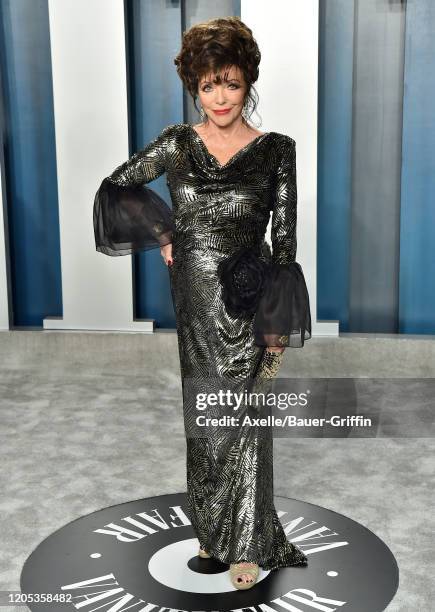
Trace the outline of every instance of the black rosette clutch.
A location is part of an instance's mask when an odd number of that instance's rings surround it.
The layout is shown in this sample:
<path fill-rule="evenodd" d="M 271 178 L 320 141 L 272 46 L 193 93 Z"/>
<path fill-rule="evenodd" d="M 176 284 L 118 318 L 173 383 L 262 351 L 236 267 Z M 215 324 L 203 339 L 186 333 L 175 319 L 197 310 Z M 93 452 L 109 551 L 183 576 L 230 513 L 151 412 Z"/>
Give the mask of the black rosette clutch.
<path fill-rule="evenodd" d="M 233 316 L 253 315 L 257 310 L 259 301 L 265 290 L 266 273 L 266 264 L 249 248 L 242 248 L 229 257 L 223 260 L 218 264 L 217 271 L 222 288 L 222 296 L 228 313 Z"/>
<path fill-rule="evenodd" d="M 259 346 L 282 347 L 303 347 L 305 340 L 311 339 L 311 318 L 309 296 L 303 272 L 299 263 L 295 262 L 284 264 L 263 261 L 249 248 L 242 248 L 218 264 L 217 270 L 222 289 L 222 296 L 227 312 L 232 316 L 254 316 L 253 323 L 254 343 Z"/>

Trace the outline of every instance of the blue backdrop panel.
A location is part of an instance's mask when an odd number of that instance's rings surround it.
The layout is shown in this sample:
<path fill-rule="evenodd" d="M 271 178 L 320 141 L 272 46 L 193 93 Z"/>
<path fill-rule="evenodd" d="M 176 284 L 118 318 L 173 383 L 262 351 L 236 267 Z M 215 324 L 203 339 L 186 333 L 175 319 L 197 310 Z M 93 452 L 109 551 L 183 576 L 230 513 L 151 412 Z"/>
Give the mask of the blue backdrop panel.
<path fill-rule="evenodd" d="M 177 74 L 173 60 L 179 50 L 181 42 L 181 11 L 180 2 L 168 2 L 141 0 L 126 3 L 128 39 L 129 85 L 130 119 L 131 123 L 130 140 L 133 152 L 140 149 L 157 136 L 166 125 L 183 122 L 183 98 L 182 83 Z M 156 320 L 156 327 L 175 327 L 175 319 L 170 292 L 169 274 L 159 249 L 134 255 L 135 305 L 135 317 L 140 318 L 151 318 Z M 166 182 L 166 174 L 149 184 L 172 206 Z"/>
<path fill-rule="evenodd" d="M 404 117 L 402 155 L 400 281 L 399 332 L 435 334 L 435 245 L 435 132 L 434 109 L 435 89 L 435 3 L 431 0 L 408 0 L 406 19 Z"/>
<path fill-rule="evenodd" d="M 349 304 L 349 332 L 396 333 L 398 328 L 401 154 L 402 128 L 405 4 L 375 0 L 365 0 L 355 4 L 354 64 L 352 126 L 352 205 Z"/>
<path fill-rule="evenodd" d="M 203 2 L 199 5 L 175 0 L 171 2 L 159 0 L 136 0 L 126 3 L 129 72 L 130 130 L 132 152 L 140 149 L 156 136 L 166 125 L 186 121 L 187 111 L 184 106 L 182 82 L 179 78 L 173 61 L 181 46 L 182 31 L 194 23 L 221 15 L 240 14 L 240 1 Z M 153 318 L 156 322 L 156 327 L 175 328 L 175 319 L 170 292 L 169 274 L 158 249 L 134 256 L 135 302 L 135 317 L 140 318 Z M 169 193 L 164 176 L 149 184 L 171 205 Z"/>
<path fill-rule="evenodd" d="M 353 33 L 354 11 L 353 3 L 346 0 L 329 0 L 319 4 L 319 94 L 318 117 L 318 235 L 317 277 L 318 297 L 317 319 L 322 320 L 340 320 L 340 331 L 348 331 L 349 311 L 348 307 L 350 246 L 349 241 L 351 206 L 351 178 Z"/>
<path fill-rule="evenodd" d="M 3 86 L 2 101 L 5 111 L 5 165 L 8 207 L 13 315 L 11 326 L 41 326 L 43 317 L 50 315 L 62 316 L 62 302 L 59 227 L 54 123 L 48 11 L 47 0 L 1 0 L 0 5 L 0 66 Z"/>

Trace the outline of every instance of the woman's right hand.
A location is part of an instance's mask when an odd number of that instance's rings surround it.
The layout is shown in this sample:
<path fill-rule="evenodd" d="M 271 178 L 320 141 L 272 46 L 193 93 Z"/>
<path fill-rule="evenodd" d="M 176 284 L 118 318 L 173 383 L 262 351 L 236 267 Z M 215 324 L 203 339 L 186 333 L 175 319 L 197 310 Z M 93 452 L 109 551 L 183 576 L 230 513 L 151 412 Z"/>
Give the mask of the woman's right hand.
<path fill-rule="evenodd" d="M 167 266 L 171 266 L 173 264 L 172 251 L 172 243 L 170 243 L 160 248 L 160 251 L 165 263 Z"/>

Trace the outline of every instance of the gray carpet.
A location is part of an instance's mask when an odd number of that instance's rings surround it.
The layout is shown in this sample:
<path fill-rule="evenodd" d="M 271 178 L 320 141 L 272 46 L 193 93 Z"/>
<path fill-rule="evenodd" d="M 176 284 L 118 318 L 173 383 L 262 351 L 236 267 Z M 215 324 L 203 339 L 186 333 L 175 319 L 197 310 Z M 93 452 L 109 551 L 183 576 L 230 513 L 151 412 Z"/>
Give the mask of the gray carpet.
<path fill-rule="evenodd" d="M 0 590 L 19 590 L 19 577 L 25 559 L 42 540 L 68 522 L 97 509 L 134 499 L 185 490 L 185 448 L 176 334 L 164 331 L 150 335 L 133 333 L 20 331 L 0 332 L 1 472 L 1 492 L 2 538 L 0 574 Z M 413 612 L 433 610 L 434 530 L 434 441 L 430 438 L 386 438 L 297 438 L 275 440 L 275 494 L 304 500 L 347 515 L 375 532 L 391 549 L 399 565 L 401 586 L 387 610 Z M 280 376 L 322 377 L 395 376 L 435 377 L 435 342 L 431 339 L 370 338 L 350 335 L 337 339 L 313 339 L 302 349 L 287 349 Z"/>

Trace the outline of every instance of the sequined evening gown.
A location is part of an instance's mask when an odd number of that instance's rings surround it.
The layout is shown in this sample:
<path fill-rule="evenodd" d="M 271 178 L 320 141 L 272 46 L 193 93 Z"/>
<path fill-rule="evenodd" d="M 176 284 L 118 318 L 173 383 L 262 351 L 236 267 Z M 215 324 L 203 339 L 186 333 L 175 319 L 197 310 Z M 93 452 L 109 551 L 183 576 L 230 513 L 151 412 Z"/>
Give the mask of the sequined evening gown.
<path fill-rule="evenodd" d="M 173 264 L 168 270 L 176 321 L 182 383 L 189 377 L 219 376 L 228 379 L 241 380 L 254 375 L 273 376 L 277 371 L 281 357 L 255 342 L 251 317 L 233 316 L 226 311 L 217 272 L 218 264 L 242 246 L 251 247 L 260 258 L 282 267 L 296 260 L 296 159 L 295 140 L 277 132 L 261 134 L 241 149 L 222 166 L 210 152 L 191 124 L 174 124 L 165 128 L 156 139 L 117 168 L 102 183 L 95 197 L 94 210 L 96 250 L 111 256 L 128 254 L 172 243 Z M 227 563 L 246 561 L 258 563 L 263 569 L 270 570 L 282 567 L 307 564 L 307 558 L 300 548 L 288 541 L 274 506 L 273 493 L 273 441 L 271 433 L 259 436 L 253 427 L 232 437 L 217 429 L 212 437 L 186 437 L 186 453 L 188 514 L 201 547 L 215 558 Z M 280 338 L 283 346 L 301 346 L 311 333 L 309 307 L 301 328 L 290 329 L 288 335 Z M 172 211 L 147 184 L 165 172 L 172 202 Z M 272 212 L 272 252 L 263 238 Z M 183 401 L 184 415 L 187 420 L 186 402 Z"/>

